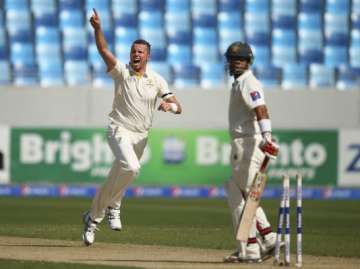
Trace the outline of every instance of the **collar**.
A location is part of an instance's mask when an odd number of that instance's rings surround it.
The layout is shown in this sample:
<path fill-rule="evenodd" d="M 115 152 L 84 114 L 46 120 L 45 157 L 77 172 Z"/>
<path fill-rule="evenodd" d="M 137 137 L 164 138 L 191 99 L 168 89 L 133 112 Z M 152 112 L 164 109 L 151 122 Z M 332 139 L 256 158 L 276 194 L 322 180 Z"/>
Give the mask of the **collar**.
<path fill-rule="evenodd" d="M 244 73 L 235 80 L 235 82 L 240 82 L 242 81 L 247 77 L 252 74 L 252 73 L 251 69 L 247 69 Z"/>
<path fill-rule="evenodd" d="M 245 71 L 242 75 L 235 79 L 233 83 L 232 84 L 233 87 L 239 84 L 243 81 L 249 76 L 253 73 L 252 72 L 251 69 L 249 69 Z"/>
<path fill-rule="evenodd" d="M 149 71 L 147 67 L 147 65 L 145 71 L 143 75 L 141 75 L 133 69 L 130 63 L 127 65 L 131 76 L 135 75 L 137 77 L 143 77 L 148 78 L 149 76 Z"/>

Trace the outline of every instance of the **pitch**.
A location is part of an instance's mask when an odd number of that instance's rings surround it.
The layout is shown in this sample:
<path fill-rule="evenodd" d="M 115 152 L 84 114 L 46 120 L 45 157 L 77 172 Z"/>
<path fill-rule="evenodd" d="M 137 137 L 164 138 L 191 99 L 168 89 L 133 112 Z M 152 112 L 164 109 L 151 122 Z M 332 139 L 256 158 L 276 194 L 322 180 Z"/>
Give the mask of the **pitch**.
<path fill-rule="evenodd" d="M 234 248 L 229 212 L 225 200 L 219 199 L 147 199 L 139 198 L 127 199 L 122 210 L 123 231 L 119 232 L 111 231 L 104 222 L 100 227 L 95 244 L 90 248 L 83 247 L 80 235 L 82 227 L 81 214 L 89 203 L 88 199 L 14 198 L 0 197 L 0 211 L 3 215 L 0 219 L 0 259 L 33 260 L 27 267 L 11 267 L 16 263 L 5 260 L 0 260 L 0 268 L 38 268 L 35 261 L 70 262 L 74 264 L 80 263 L 125 266 L 132 268 L 238 268 L 239 264 L 235 265 L 221 264 L 222 257 L 230 253 Z M 303 205 L 304 213 L 304 268 L 360 268 L 360 235 L 357 231 L 357 224 L 360 220 L 360 209 L 357 201 L 323 201 L 305 200 Z M 279 200 L 263 200 L 262 202 L 268 213 L 274 228 Z M 268 260 L 265 264 L 255 265 L 263 268 L 272 267 L 272 261 Z M 52 263 L 45 268 L 62 268 Z M 250 266 L 240 265 L 245 268 Z"/>

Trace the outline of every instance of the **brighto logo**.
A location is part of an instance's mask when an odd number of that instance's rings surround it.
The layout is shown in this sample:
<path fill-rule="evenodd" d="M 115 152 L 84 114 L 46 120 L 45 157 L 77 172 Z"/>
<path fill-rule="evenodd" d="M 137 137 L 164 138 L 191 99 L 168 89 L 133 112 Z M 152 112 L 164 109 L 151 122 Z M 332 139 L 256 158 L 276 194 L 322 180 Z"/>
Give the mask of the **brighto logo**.
<path fill-rule="evenodd" d="M 318 167 L 322 165 L 326 162 L 327 158 L 327 151 L 324 145 L 316 142 L 313 142 L 306 145 L 301 139 L 295 139 L 288 143 L 280 143 L 280 153 L 278 157 L 275 162 L 278 165 L 284 166 L 293 165 L 298 167 L 303 166 L 314 167 Z"/>
<path fill-rule="evenodd" d="M 286 143 L 280 143 L 280 153 L 277 159 L 273 162 L 273 166 L 270 166 L 268 173 L 269 177 L 279 178 L 280 180 L 285 173 L 291 176 L 295 176 L 297 173 L 301 173 L 306 180 L 316 180 L 317 173 L 318 169 L 322 167 L 326 162 L 328 158 L 328 153 L 326 147 L 322 144 L 314 141 L 311 143 L 306 144 L 300 139 L 296 139 Z"/>
<path fill-rule="evenodd" d="M 67 131 L 62 131 L 59 135 L 58 139 L 45 139 L 41 134 L 35 133 L 28 133 L 20 135 L 20 150 L 19 154 L 21 163 L 29 165 L 33 164 L 60 165 L 70 165 L 70 167 L 73 171 L 80 172 L 86 171 L 95 166 L 102 166 L 111 163 L 113 159 L 112 154 L 107 143 L 102 136 L 98 134 L 93 134 L 89 139 L 72 139 L 71 133 Z"/>

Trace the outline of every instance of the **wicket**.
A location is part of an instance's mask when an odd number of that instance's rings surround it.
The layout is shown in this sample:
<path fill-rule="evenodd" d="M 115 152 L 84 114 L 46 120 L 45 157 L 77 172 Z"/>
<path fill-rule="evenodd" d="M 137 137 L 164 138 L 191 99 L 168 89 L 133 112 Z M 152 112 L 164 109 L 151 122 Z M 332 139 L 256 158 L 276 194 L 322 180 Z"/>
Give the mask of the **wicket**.
<path fill-rule="evenodd" d="M 275 254 L 274 265 L 281 265 L 280 258 L 280 244 L 282 240 L 283 228 L 285 223 L 285 238 L 284 240 L 285 244 L 285 248 L 284 261 L 285 267 L 290 265 L 290 175 L 283 175 L 283 190 L 279 210 L 278 222 L 276 243 L 275 250 Z M 296 214 L 296 254 L 296 266 L 301 268 L 302 264 L 302 175 L 297 173 L 296 178 L 296 197 L 297 201 Z"/>

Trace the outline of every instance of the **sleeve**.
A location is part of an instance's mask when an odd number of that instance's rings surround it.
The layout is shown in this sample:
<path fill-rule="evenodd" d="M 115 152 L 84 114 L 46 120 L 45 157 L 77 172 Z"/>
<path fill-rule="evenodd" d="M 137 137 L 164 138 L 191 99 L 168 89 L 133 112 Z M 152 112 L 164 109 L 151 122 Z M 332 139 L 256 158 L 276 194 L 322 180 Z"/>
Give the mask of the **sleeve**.
<path fill-rule="evenodd" d="M 165 79 L 158 75 L 156 78 L 157 78 L 158 93 L 158 97 L 164 99 L 166 99 L 174 95 L 170 90 L 168 84 Z"/>
<path fill-rule="evenodd" d="M 253 109 L 259 106 L 264 105 L 265 105 L 265 101 L 264 92 L 262 86 L 259 82 L 251 81 L 250 81 L 246 83 L 242 92 L 243 97 L 245 102 L 250 109 Z"/>
<path fill-rule="evenodd" d="M 118 79 L 122 79 L 126 69 L 126 65 L 122 63 L 119 61 L 117 61 L 117 62 L 113 69 L 108 72 L 109 74 L 113 79 L 114 80 Z"/>

